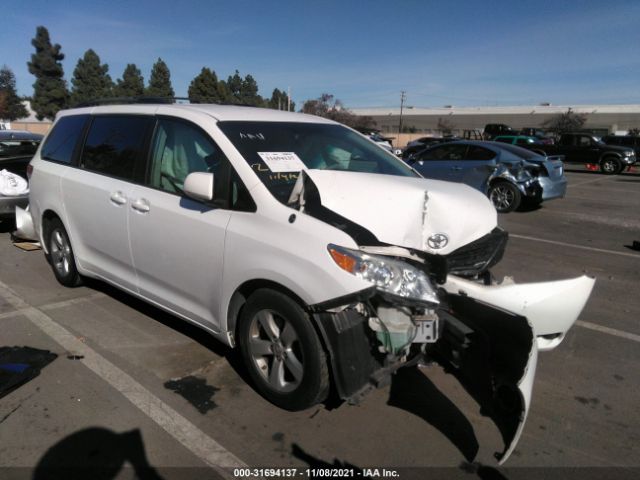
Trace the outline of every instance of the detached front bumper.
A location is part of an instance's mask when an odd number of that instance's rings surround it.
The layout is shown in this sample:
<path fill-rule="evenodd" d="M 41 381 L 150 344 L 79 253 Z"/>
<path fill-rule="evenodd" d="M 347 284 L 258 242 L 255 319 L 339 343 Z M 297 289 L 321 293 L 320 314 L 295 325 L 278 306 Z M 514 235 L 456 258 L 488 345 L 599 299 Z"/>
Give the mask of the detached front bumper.
<path fill-rule="evenodd" d="M 355 308 L 346 308 L 339 312 L 315 312 L 313 316 L 329 353 L 334 382 L 339 396 L 350 403 L 357 404 L 370 390 L 391 384 L 393 373 L 400 368 L 414 366 L 420 361 L 435 361 L 444 366 L 447 372 L 454 375 L 479 404 L 481 414 L 492 419 L 501 433 L 505 449 L 495 454 L 500 462 L 505 461 L 513 450 L 522 431 L 529 406 L 537 359 L 537 346 L 534 332 L 526 318 L 503 311 L 461 295 L 446 295 L 446 301 L 435 312 L 438 318 L 438 339 L 431 343 L 413 344 L 406 352 L 395 355 L 386 350 L 370 327 L 370 319 Z M 372 289 L 358 293 L 360 302 L 376 301 L 377 293 Z M 399 312 L 416 306 L 398 305 Z"/>
<path fill-rule="evenodd" d="M 399 368 L 414 365 L 423 359 L 436 361 L 457 378 L 463 386 L 478 402 L 482 414 L 492 419 L 502 434 L 505 449 L 495 454 L 500 463 L 505 462 L 515 447 L 523 429 L 530 403 L 539 350 L 550 350 L 559 344 L 582 310 L 593 288 L 594 280 L 587 277 L 551 282 L 518 285 L 513 283 L 489 286 L 449 275 L 437 307 L 424 305 L 406 299 L 384 296 L 373 287 L 325 304 L 312 306 L 311 312 L 328 351 L 336 389 L 341 398 L 356 404 L 369 390 L 389 384 L 395 371 Z M 412 343 L 416 337 L 403 337 L 393 350 L 383 343 L 372 326 L 388 320 L 395 322 L 404 315 L 412 322 L 420 317 L 437 317 L 437 339 L 420 343 Z M 409 338 L 405 348 L 396 348 Z M 389 311 L 396 309 L 396 315 L 389 316 Z"/>

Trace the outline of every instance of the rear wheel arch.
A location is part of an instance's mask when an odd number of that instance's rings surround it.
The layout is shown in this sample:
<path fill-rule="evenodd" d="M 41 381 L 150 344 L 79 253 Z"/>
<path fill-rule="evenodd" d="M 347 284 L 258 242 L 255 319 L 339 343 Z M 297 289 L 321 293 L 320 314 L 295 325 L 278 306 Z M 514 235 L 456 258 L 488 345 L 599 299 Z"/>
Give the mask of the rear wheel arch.
<path fill-rule="evenodd" d="M 48 245 L 46 245 L 46 240 L 48 237 L 48 232 L 51 224 L 53 220 L 57 219 L 64 225 L 61 217 L 54 211 L 50 209 L 46 209 L 42 214 L 41 229 L 40 235 L 41 239 L 41 243 L 46 254 L 48 254 Z M 66 230 L 66 224 L 65 227 Z"/>

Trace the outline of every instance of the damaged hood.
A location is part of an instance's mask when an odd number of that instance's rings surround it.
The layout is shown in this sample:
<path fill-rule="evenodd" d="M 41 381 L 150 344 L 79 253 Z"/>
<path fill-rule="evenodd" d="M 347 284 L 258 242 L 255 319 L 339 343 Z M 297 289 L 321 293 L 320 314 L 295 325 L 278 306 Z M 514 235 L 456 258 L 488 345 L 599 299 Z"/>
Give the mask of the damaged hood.
<path fill-rule="evenodd" d="M 311 181 L 317 188 L 322 206 L 370 231 L 380 242 L 423 251 L 428 253 L 445 255 L 491 232 L 497 225 L 497 214 L 490 202 L 483 194 L 463 184 L 419 178 L 368 173 L 311 169 L 302 171 L 290 196 L 289 203 L 297 203 L 304 211 L 305 199 L 305 183 Z"/>

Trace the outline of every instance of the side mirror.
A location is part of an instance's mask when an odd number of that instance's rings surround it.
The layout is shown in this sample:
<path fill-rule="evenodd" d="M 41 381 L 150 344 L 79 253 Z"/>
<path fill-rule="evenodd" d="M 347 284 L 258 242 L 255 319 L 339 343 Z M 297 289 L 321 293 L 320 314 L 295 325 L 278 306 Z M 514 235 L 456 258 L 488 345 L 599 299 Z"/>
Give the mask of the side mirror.
<path fill-rule="evenodd" d="M 193 172 L 187 176 L 184 182 L 184 193 L 191 198 L 202 201 L 212 201 L 214 197 L 214 173 L 198 172 Z"/>

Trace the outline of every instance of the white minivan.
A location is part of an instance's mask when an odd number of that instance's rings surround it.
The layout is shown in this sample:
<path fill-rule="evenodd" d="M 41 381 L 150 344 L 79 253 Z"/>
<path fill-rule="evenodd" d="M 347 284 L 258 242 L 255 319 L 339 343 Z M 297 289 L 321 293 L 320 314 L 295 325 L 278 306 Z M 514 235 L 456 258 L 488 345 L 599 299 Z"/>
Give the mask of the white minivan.
<path fill-rule="evenodd" d="M 132 104 L 86 107 L 61 112 L 29 167 L 31 216 L 56 278 L 64 285 L 75 286 L 86 276 L 103 280 L 203 328 L 228 345 L 238 346 L 256 390 L 276 405 L 289 410 L 301 410 L 324 400 L 332 389 L 341 399 L 355 403 L 370 389 L 387 384 L 396 369 L 436 360 L 457 377 L 500 428 L 506 447 L 497 455 L 503 462 L 515 447 L 528 411 L 538 351 L 556 347 L 577 318 L 590 295 L 595 280 L 586 277 L 534 284 L 494 283 L 488 270 L 501 259 L 508 235 L 497 226 L 497 213 L 485 195 L 465 185 L 424 179 L 406 164 L 353 130 L 329 120 L 307 115 L 239 106 L 169 104 Z"/>

